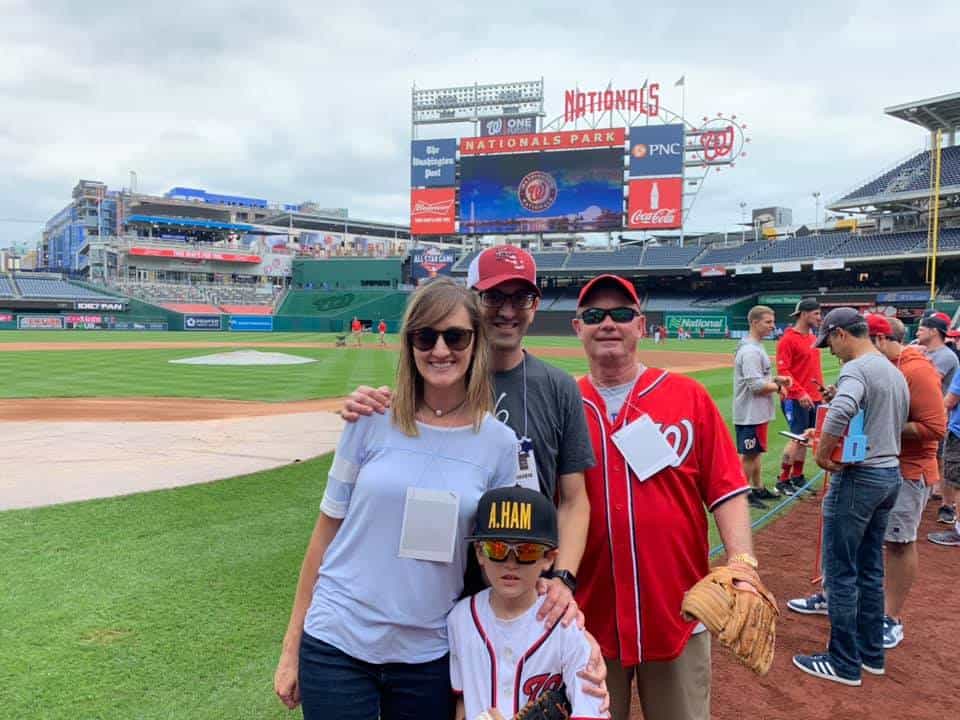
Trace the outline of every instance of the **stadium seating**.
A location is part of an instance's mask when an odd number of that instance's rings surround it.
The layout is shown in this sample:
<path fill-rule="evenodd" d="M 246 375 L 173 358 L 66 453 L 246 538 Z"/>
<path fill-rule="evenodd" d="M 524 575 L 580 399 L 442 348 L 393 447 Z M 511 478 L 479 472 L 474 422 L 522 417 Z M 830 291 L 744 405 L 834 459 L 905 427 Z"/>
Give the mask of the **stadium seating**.
<path fill-rule="evenodd" d="M 538 269 L 542 270 L 559 269 L 563 267 L 568 255 L 566 252 L 534 252 L 533 256 Z"/>
<path fill-rule="evenodd" d="M 926 191 L 930 186 L 930 151 L 924 151 L 915 155 L 899 165 L 843 197 L 843 201 L 867 198 L 894 193 Z M 941 157 L 941 185 L 945 187 L 960 185 L 960 146 L 951 146 L 943 149 Z"/>
<path fill-rule="evenodd" d="M 919 248 L 923 250 L 926 245 L 926 232 L 910 232 L 909 233 L 857 235 L 850 236 L 844 243 L 838 245 L 830 251 L 830 255 L 842 257 L 858 257 L 896 255 L 900 255 L 912 252 Z"/>
<path fill-rule="evenodd" d="M 605 251 L 585 251 L 570 253 L 565 268 L 569 270 L 621 270 L 638 269 L 641 265 L 643 250 L 637 246 L 626 246 L 617 250 Z"/>
<path fill-rule="evenodd" d="M 0 276 L 0 297 L 15 297 L 16 293 L 9 279 L 4 276 Z"/>
<path fill-rule="evenodd" d="M 274 297 L 274 291 L 269 287 L 253 285 L 241 285 L 205 284 L 189 285 L 169 283 L 142 283 L 126 282 L 119 285 L 120 292 L 155 304 L 176 303 L 196 303 L 214 305 L 219 305 L 223 303 L 239 305 L 260 305 L 270 307 Z"/>
<path fill-rule="evenodd" d="M 161 307 L 183 314 L 221 314 L 221 309 L 216 305 L 196 303 L 163 303 Z"/>
<path fill-rule="evenodd" d="M 81 286 L 75 285 L 61 279 L 42 277 L 29 277 L 21 274 L 14 276 L 14 281 L 23 297 L 36 299 L 43 298 L 116 300 L 116 298 Z"/>
<path fill-rule="evenodd" d="M 785 239 L 772 242 L 751 258 L 751 263 L 768 263 L 797 260 L 808 260 L 830 256 L 832 250 L 849 238 L 848 233 L 828 233 L 826 234 L 813 235 Z"/>
<path fill-rule="evenodd" d="M 641 266 L 645 268 L 686 268 L 693 262 L 702 251 L 702 247 L 696 246 L 681 247 L 677 246 L 647 246 L 643 256 Z"/>
<path fill-rule="evenodd" d="M 718 265 L 723 266 L 741 264 L 748 262 L 751 256 L 765 249 L 770 244 L 766 242 L 750 242 L 734 246 L 718 247 L 708 247 L 703 254 L 699 256 L 693 264 L 697 266 L 705 266 Z"/>

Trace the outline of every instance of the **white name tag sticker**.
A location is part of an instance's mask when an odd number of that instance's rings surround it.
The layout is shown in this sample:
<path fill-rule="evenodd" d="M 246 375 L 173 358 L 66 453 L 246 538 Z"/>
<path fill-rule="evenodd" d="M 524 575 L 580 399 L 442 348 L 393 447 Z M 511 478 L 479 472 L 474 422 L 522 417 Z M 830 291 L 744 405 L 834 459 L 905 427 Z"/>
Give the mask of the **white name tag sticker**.
<path fill-rule="evenodd" d="M 641 483 L 664 468 L 679 462 L 679 457 L 672 446 L 667 440 L 650 417 L 645 414 L 611 435 L 612 440 L 631 468 Z"/>
<path fill-rule="evenodd" d="M 456 545 L 459 515 L 459 495 L 454 492 L 407 487 L 398 557 L 446 563 L 452 562 Z"/>

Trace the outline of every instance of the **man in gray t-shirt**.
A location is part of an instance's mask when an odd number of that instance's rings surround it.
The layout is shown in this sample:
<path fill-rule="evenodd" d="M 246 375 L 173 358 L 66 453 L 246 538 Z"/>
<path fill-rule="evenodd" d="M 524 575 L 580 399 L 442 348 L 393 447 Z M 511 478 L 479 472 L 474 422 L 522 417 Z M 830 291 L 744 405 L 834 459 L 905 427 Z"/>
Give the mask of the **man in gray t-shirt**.
<path fill-rule="evenodd" d="M 884 619 L 883 546 L 888 519 L 900 489 L 901 479 L 899 468 L 900 438 L 909 413 L 909 392 L 903 374 L 873 347 L 865 320 L 854 308 L 840 307 L 825 315 L 819 331 L 816 347 L 827 347 L 844 363 L 837 384 L 837 391 L 828 409 L 815 455 L 818 466 L 833 474 L 823 504 L 822 546 L 824 591 L 829 599 L 827 606 L 831 624 L 830 640 L 826 653 L 794 656 L 793 663 L 799 670 L 819 678 L 849 685 L 860 685 L 862 669 L 880 675 L 884 669 L 883 626 Z M 844 464 L 833 457 L 852 419 L 859 413 L 864 412 L 864 431 L 867 437 L 867 457 L 861 462 Z"/>
<path fill-rule="evenodd" d="M 956 354 L 945 343 L 950 323 L 950 319 L 946 314 L 938 312 L 922 318 L 917 331 L 917 343 L 923 346 L 925 352 L 936 368 L 941 378 L 941 386 L 942 394 L 946 396 L 951 381 L 960 364 Z"/>
<path fill-rule="evenodd" d="M 734 383 L 733 420 L 735 427 L 737 451 L 751 487 L 748 503 L 756 509 L 766 509 L 764 499 L 773 499 L 779 496 L 779 491 L 772 491 L 764 486 L 761 477 L 761 455 L 766 451 L 767 443 L 768 425 L 775 417 L 775 397 L 790 385 L 790 379 L 780 376 L 772 377 L 770 359 L 761 341 L 771 335 L 775 326 L 775 313 L 769 306 L 757 305 L 748 312 L 749 333 L 742 340 L 737 350 L 734 362 Z"/>

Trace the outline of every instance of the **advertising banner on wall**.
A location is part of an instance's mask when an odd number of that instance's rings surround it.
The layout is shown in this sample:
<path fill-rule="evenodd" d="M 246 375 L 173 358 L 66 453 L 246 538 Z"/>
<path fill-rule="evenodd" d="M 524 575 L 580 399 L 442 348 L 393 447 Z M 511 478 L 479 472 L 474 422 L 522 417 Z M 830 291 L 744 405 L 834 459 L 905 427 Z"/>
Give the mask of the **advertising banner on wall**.
<path fill-rule="evenodd" d="M 813 261 L 813 270 L 839 270 L 845 268 L 844 259 L 840 258 L 829 258 L 825 259 L 818 259 Z"/>
<path fill-rule="evenodd" d="M 727 275 L 725 266 L 720 266 L 716 265 L 714 266 L 705 266 L 700 268 L 699 273 L 701 277 L 718 277 Z"/>
<path fill-rule="evenodd" d="M 110 330 L 131 331 L 166 331 L 169 325 L 165 322 L 154 322 L 120 321 L 108 316 L 106 329 Z"/>
<path fill-rule="evenodd" d="M 77 301 L 74 308 L 79 311 L 115 311 L 117 312 L 125 310 L 125 303 L 119 301 L 115 302 L 93 301 Z"/>
<path fill-rule="evenodd" d="M 411 214 L 410 231 L 412 235 L 453 234 L 456 230 L 455 222 L 456 218 L 456 188 L 443 188 L 411 189 Z"/>
<path fill-rule="evenodd" d="M 631 127 L 629 134 L 629 176 L 634 177 L 643 177 L 673 175 L 683 174 L 684 150 L 684 127 L 681 123 L 671 125 Z"/>
<path fill-rule="evenodd" d="M 775 273 L 800 272 L 802 270 L 802 266 L 800 262 L 782 262 L 772 264 L 772 272 Z"/>
<path fill-rule="evenodd" d="M 633 229 L 670 229 L 682 227 L 682 207 L 683 179 L 679 177 L 671 178 L 631 179 L 629 183 L 628 200 L 627 227 Z"/>
<path fill-rule="evenodd" d="M 697 335 L 702 327 L 706 335 L 725 335 L 727 331 L 727 317 L 723 315 L 710 316 L 666 314 L 664 322 L 668 332 L 673 336 L 681 326 L 686 331 Z"/>
<path fill-rule="evenodd" d="M 133 247 L 128 250 L 130 255 L 150 257 L 204 261 L 214 261 L 234 263 L 259 263 L 261 258 L 256 255 L 209 251 L 205 251 L 175 248 L 157 248 Z"/>
<path fill-rule="evenodd" d="M 476 138 L 464 138 L 460 140 L 461 161 L 467 155 L 507 154 L 553 150 L 618 147 L 622 149 L 626 139 L 626 132 L 624 128 L 599 130 L 563 131 L 507 136 L 492 136 Z"/>
<path fill-rule="evenodd" d="M 417 285 L 424 280 L 441 275 L 449 276 L 453 265 L 456 260 L 455 252 L 431 248 L 420 250 L 414 250 L 411 254 L 411 277 Z"/>
<path fill-rule="evenodd" d="M 14 320 L 14 316 L 9 313 L 0 313 L 0 322 L 11 322 Z"/>
<path fill-rule="evenodd" d="M 273 316 L 231 316 L 229 319 L 229 331 L 248 331 L 273 332 L 274 320 Z"/>
<path fill-rule="evenodd" d="M 759 265 L 738 265 L 734 267 L 735 275 L 753 275 L 762 273 L 762 267 Z"/>
<path fill-rule="evenodd" d="M 221 316 L 217 315 L 188 315 L 184 317 L 184 330 L 191 330 L 216 331 L 221 330 Z"/>
<path fill-rule="evenodd" d="M 466 157 L 461 159 L 460 233 L 566 232 L 611 230 L 622 228 L 623 194 L 623 150 L 618 148 L 558 152 Z"/>
<path fill-rule="evenodd" d="M 438 140 L 412 140 L 411 145 L 411 187 L 438 187 L 453 186 L 455 182 L 455 166 L 457 146 L 457 139 L 442 139 Z"/>
<path fill-rule="evenodd" d="M 62 316 L 22 315 L 18 317 L 18 328 L 23 329 L 50 330 L 58 330 L 63 328 L 63 320 Z"/>
<path fill-rule="evenodd" d="M 535 134 L 537 129 L 536 124 L 537 117 L 533 115 L 526 115 L 522 116 L 504 116 L 496 118 L 488 118 L 480 121 L 480 136 L 493 136 L 531 134 Z"/>
<path fill-rule="evenodd" d="M 269 277 L 290 277 L 292 273 L 293 256 L 286 254 L 265 253 L 262 257 L 261 263 L 250 272 L 254 274 Z"/>

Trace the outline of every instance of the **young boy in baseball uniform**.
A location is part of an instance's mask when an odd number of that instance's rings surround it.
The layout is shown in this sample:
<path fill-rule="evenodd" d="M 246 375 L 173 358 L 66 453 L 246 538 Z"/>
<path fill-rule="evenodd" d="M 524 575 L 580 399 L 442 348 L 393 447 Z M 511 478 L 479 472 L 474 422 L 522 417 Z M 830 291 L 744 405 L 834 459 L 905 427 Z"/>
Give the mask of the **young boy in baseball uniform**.
<path fill-rule="evenodd" d="M 541 493 L 518 486 L 490 490 L 481 497 L 477 510 L 475 532 L 471 535 L 477 559 L 491 587 L 459 602 L 447 617 L 451 682 L 458 697 L 456 720 L 511 719 L 520 709 L 546 691 L 564 688 L 575 720 L 605 718 L 608 714 L 600 712 L 601 699 L 584 694 L 576 673 L 586 667 L 591 650 L 582 630 L 574 623 L 566 628 L 557 622 L 546 630 L 536 615 L 545 598 L 536 594 L 537 579 L 551 567 L 557 555 L 558 536 L 556 507 Z"/>

